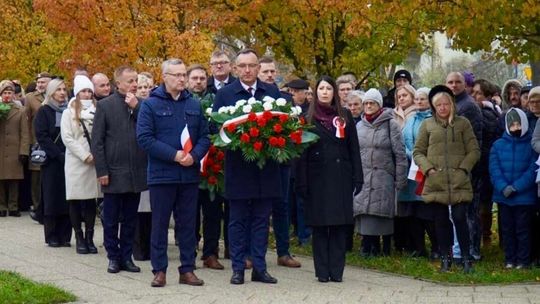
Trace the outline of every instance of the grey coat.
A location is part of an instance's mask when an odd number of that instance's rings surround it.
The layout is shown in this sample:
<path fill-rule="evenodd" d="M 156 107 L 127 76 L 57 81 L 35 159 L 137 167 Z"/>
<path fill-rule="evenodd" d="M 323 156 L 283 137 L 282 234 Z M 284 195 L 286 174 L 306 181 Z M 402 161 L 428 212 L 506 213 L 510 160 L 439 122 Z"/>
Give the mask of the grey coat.
<path fill-rule="evenodd" d="M 147 159 L 146 154 L 138 145 L 136 139 L 136 125 L 140 101 L 135 110 L 130 109 L 125 102 L 125 96 L 116 92 L 111 95 L 99 101 L 97 104 L 92 133 L 92 151 L 95 161 L 97 177 L 109 176 L 109 186 L 102 186 L 102 193 L 131 193 L 140 192 L 147 189 L 146 173 L 147 167 Z"/>
<path fill-rule="evenodd" d="M 369 123 L 364 117 L 356 126 L 358 135 L 364 180 L 364 185 L 361 192 L 354 199 L 354 215 L 372 215 L 389 218 L 393 218 L 396 213 L 396 196 L 397 190 L 401 189 L 407 184 L 407 171 L 408 163 L 402 137 L 400 125 L 393 119 L 393 114 L 391 109 L 384 109 L 384 112 L 377 117 L 373 123 Z"/>

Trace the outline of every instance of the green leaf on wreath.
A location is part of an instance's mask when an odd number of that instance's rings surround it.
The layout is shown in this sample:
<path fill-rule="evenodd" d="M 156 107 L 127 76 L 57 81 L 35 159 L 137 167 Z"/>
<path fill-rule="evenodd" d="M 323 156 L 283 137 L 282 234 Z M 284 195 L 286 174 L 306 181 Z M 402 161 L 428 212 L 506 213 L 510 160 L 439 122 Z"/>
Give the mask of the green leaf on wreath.
<path fill-rule="evenodd" d="M 319 138 L 320 137 L 316 134 L 312 132 L 307 131 L 303 131 L 302 136 L 302 143 L 312 143 L 316 142 Z"/>
<path fill-rule="evenodd" d="M 218 123 L 218 124 L 222 124 L 226 122 L 228 120 L 234 117 L 230 115 L 225 113 L 223 113 L 213 112 L 211 115 L 212 120 Z"/>

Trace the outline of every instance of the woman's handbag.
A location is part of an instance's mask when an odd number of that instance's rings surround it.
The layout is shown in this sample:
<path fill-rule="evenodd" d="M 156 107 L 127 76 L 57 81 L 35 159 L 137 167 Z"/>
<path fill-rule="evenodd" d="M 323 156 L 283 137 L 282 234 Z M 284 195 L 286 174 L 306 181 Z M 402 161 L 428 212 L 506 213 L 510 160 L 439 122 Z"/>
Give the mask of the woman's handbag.
<path fill-rule="evenodd" d="M 31 146 L 30 160 L 33 165 L 40 166 L 44 164 L 46 162 L 47 158 L 46 152 L 44 151 L 38 143 L 37 143 Z M 59 133 L 54 141 L 55 145 L 58 140 L 60 136 L 61 133 Z"/>

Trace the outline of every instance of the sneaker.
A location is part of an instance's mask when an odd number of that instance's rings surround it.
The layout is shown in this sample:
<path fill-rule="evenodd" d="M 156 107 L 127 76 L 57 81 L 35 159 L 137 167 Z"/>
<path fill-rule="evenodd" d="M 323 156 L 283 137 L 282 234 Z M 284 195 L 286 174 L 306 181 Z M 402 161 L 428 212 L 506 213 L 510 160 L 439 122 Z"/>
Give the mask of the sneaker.
<path fill-rule="evenodd" d="M 514 268 L 517 269 L 529 269 L 530 267 L 529 265 L 523 264 L 519 264 Z"/>
<path fill-rule="evenodd" d="M 514 267 L 515 266 L 511 263 L 506 263 L 504 267 L 506 268 L 504 269 L 513 269 Z"/>

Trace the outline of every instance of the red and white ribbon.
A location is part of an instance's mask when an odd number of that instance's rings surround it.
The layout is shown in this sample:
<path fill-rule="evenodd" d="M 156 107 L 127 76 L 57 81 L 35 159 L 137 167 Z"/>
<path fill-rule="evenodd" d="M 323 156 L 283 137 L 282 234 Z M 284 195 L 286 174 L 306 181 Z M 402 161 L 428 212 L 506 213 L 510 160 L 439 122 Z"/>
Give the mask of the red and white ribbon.
<path fill-rule="evenodd" d="M 188 129 L 187 124 L 186 124 L 181 134 L 181 142 L 183 150 L 186 153 L 190 153 L 193 147 L 192 143 Z"/>
<path fill-rule="evenodd" d="M 336 131 L 335 136 L 338 138 L 344 138 L 345 136 L 345 130 L 346 124 L 345 120 L 338 116 L 337 116 L 333 118 L 333 124 L 335 128 L 336 126 Z"/>
<path fill-rule="evenodd" d="M 220 137 L 224 143 L 228 144 L 232 141 L 227 135 L 225 131 L 225 128 L 230 125 L 233 124 L 237 125 L 246 122 L 248 119 L 249 114 L 245 114 L 235 118 L 227 120 L 222 126 L 219 133 Z M 289 116 L 289 114 L 283 112 L 277 111 L 270 111 L 273 117 L 274 116 L 286 115 Z M 264 112 L 259 112 L 255 113 L 258 117 L 262 116 Z"/>

